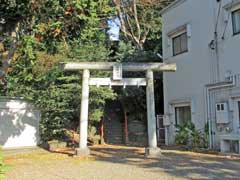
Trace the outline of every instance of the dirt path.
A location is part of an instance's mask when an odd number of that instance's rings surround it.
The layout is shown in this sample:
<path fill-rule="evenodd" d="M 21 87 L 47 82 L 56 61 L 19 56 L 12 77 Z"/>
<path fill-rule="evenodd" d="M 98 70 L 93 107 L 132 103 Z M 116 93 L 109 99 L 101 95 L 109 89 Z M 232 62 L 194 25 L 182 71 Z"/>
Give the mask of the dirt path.
<path fill-rule="evenodd" d="M 222 156 L 210 155 L 186 152 L 166 150 L 162 150 L 163 156 L 159 158 L 145 159 L 144 156 L 144 149 L 142 148 L 127 147 L 121 146 L 99 146 L 91 148 L 92 156 L 86 159 L 74 158 L 71 157 L 73 150 L 67 150 L 62 153 L 50 153 L 44 150 L 40 149 L 34 151 L 21 154 L 5 153 L 6 164 L 13 166 L 6 175 L 6 180 L 86 180 L 123 180 L 132 180 L 147 180 L 197 179 L 233 179 L 240 180 L 240 159 L 236 158 L 226 158 Z"/>

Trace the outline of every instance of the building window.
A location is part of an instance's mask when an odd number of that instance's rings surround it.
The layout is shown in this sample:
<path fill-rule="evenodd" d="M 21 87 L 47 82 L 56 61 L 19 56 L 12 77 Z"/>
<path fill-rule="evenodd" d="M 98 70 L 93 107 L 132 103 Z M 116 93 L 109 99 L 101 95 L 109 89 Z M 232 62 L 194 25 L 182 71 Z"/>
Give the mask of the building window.
<path fill-rule="evenodd" d="M 225 124 L 229 123 L 229 114 L 228 105 L 225 101 L 225 103 L 216 103 L 216 123 L 219 124 Z"/>
<path fill-rule="evenodd" d="M 179 107 L 175 107 L 175 124 L 178 125 L 184 124 L 184 123 L 192 121 L 191 120 L 191 107 L 189 106 L 183 106 Z"/>
<path fill-rule="evenodd" d="M 232 12 L 232 16 L 233 28 L 233 34 L 236 35 L 234 34 L 239 34 L 240 32 L 240 9 L 237 10 Z"/>
<path fill-rule="evenodd" d="M 177 36 L 172 39 L 173 49 L 173 55 L 175 56 L 177 55 L 188 51 L 188 45 L 187 40 L 188 40 L 187 36 L 187 32 L 183 33 Z"/>

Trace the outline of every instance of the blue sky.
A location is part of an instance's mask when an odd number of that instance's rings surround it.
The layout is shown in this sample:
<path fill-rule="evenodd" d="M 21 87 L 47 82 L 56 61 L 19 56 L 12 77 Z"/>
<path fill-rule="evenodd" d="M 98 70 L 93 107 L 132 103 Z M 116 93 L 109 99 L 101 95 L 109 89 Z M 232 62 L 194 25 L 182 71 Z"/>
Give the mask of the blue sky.
<path fill-rule="evenodd" d="M 107 22 L 109 29 L 107 32 L 107 34 L 108 34 L 111 41 L 119 41 L 119 36 L 121 25 L 119 18 L 117 16 L 113 17 L 110 20 L 109 18 Z"/>

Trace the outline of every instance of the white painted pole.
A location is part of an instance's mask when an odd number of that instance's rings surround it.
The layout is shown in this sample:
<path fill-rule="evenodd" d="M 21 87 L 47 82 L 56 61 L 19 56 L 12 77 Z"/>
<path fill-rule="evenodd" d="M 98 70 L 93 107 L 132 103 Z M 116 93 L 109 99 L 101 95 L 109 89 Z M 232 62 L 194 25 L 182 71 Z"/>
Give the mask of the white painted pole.
<path fill-rule="evenodd" d="M 89 70 L 85 69 L 84 71 L 83 69 L 82 86 L 82 93 L 81 106 L 80 123 L 80 140 L 79 145 L 80 149 L 84 149 L 87 148 L 87 138 L 88 120 L 88 115 L 89 97 L 89 80 L 90 74 Z"/>
<path fill-rule="evenodd" d="M 146 90 L 147 108 L 147 112 L 148 130 L 148 143 L 149 147 L 147 148 L 157 148 L 157 141 L 156 124 L 155 109 L 154 92 L 154 83 L 153 72 L 152 70 L 148 70 L 146 73 L 147 85 Z"/>

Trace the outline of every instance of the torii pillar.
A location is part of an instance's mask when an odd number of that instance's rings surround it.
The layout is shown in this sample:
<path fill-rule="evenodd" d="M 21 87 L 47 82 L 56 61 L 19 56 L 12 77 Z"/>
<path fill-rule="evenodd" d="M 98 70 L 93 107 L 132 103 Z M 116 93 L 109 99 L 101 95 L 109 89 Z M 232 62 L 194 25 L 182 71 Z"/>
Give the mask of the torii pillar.
<path fill-rule="evenodd" d="M 83 71 L 82 80 L 82 95 L 81 102 L 80 121 L 80 137 L 79 148 L 76 148 L 75 150 L 75 154 L 78 156 L 88 156 L 90 153 L 90 151 L 88 147 L 87 146 L 87 139 L 88 121 L 88 115 L 89 97 L 89 83 L 90 73 L 88 69 L 84 69 Z"/>
<path fill-rule="evenodd" d="M 154 82 L 153 71 L 167 71 L 172 72 L 176 71 L 176 64 L 172 63 L 171 64 L 163 63 L 126 63 L 120 64 L 121 70 L 118 69 L 120 63 L 112 62 L 84 62 L 80 63 L 61 63 L 63 70 L 67 70 L 76 71 L 83 70 L 82 81 L 82 96 L 81 103 L 80 126 L 80 137 L 79 148 L 76 149 L 76 156 L 87 156 L 91 153 L 87 145 L 87 140 L 88 118 L 89 90 L 90 85 L 116 86 L 146 86 L 147 113 L 148 129 L 148 146 L 145 151 L 146 156 L 157 156 L 161 154 L 160 148 L 157 147 L 157 142 L 156 121 L 155 112 L 154 89 Z M 112 74 L 117 75 L 115 79 L 107 78 L 90 78 L 90 70 L 112 70 L 116 68 L 117 70 Z M 146 72 L 146 78 L 119 78 L 118 73 L 122 74 L 122 71 L 126 71 L 137 72 L 139 71 Z"/>
<path fill-rule="evenodd" d="M 146 75 L 147 84 L 146 91 L 147 112 L 147 118 L 148 136 L 148 146 L 145 150 L 145 155 L 148 156 L 150 155 L 153 156 L 161 154 L 160 150 L 157 146 L 157 137 L 156 124 L 155 107 L 154 88 L 154 82 L 153 71 L 151 70 L 147 70 Z"/>

